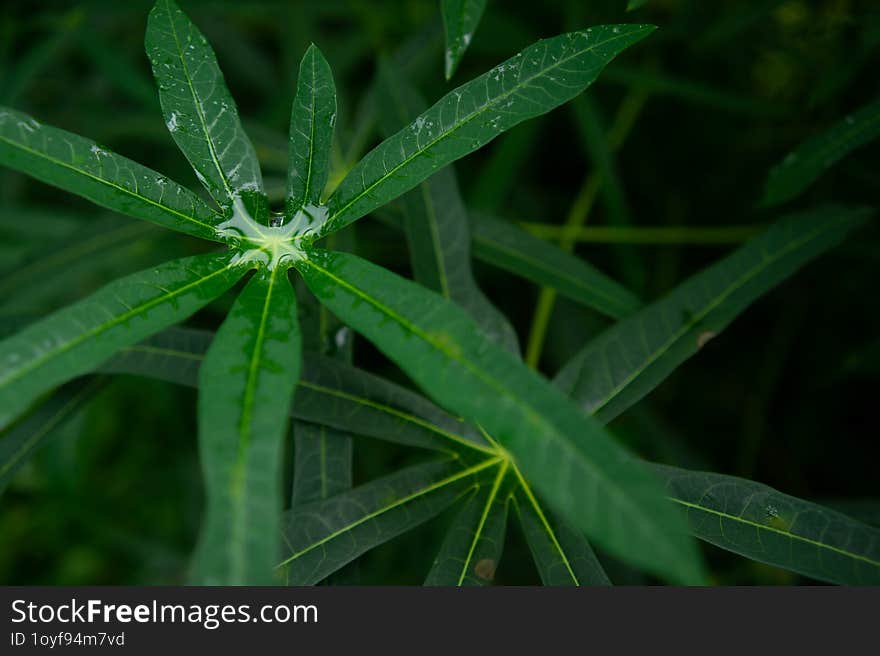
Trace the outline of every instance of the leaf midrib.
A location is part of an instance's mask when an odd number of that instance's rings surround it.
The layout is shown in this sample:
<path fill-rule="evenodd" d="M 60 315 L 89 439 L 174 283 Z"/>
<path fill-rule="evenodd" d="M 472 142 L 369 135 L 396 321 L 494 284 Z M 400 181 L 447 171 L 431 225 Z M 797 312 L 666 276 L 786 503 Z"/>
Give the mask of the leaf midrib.
<path fill-rule="evenodd" d="M 516 85 L 510 89 L 494 97 L 492 101 L 453 125 L 447 130 L 393 167 L 361 191 L 351 200 L 334 213 L 324 224 L 328 229 L 320 231 L 322 236 L 330 232 L 336 219 L 351 207 L 369 194 L 376 187 L 392 176 L 401 168 L 405 166 L 428 150 L 451 136 L 461 128 L 477 118 L 504 99 L 528 86 L 534 80 L 547 74 L 553 70 L 575 58 L 613 41 L 630 36 L 631 32 L 615 36 L 578 51 L 570 56 L 559 60 L 547 68 L 523 81 L 518 80 Z M 432 110 L 433 106 L 420 115 L 420 116 Z M 401 134 L 402 130 L 395 134 Z"/>
<path fill-rule="evenodd" d="M 231 269 L 233 265 L 227 264 L 221 268 L 181 287 L 137 306 L 123 313 L 68 341 L 45 353 L 40 357 L 29 361 L 26 365 L 0 381 L 0 388 L 4 387 L 43 365 L 47 361 L 59 356 L 74 348 L 83 342 L 127 321 L 137 315 L 186 292 Z"/>
<path fill-rule="evenodd" d="M 698 313 L 694 313 L 686 323 L 677 331 L 633 372 L 611 390 L 612 391 L 589 411 L 593 416 L 600 412 L 669 350 L 729 297 L 761 273 L 784 257 L 811 241 L 827 230 L 837 226 L 832 221 L 828 223 L 806 234 L 803 238 L 789 242 L 785 247 L 769 258 L 763 258 L 760 264 L 747 271 L 745 275 L 741 276 L 736 283 L 728 287 L 710 303 Z"/>
<path fill-rule="evenodd" d="M 652 520 L 644 521 L 645 516 L 626 494 L 617 486 L 616 482 L 606 476 L 604 472 L 587 459 L 580 451 L 569 444 L 567 440 L 560 438 L 558 430 L 533 408 L 527 399 L 520 400 L 510 393 L 508 389 L 493 378 L 486 376 L 483 371 L 467 360 L 462 359 L 443 345 L 438 343 L 425 333 L 392 310 L 364 292 L 319 266 L 312 259 L 304 259 L 303 263 L 316 269 L 332 280 L 338 285 L 349 290 L 357 296 L 421 339 L 449 359 L 459 364 L 501 396 L 513 400 L 519 407 L 528 409 L 528 416 L 536 424 L 545 428 L 539 432 L 548 439 L 554 439 L 559 445 L 561 450 L 569 455 L 570 460 L 577 461 L 585 469 L 591 473 L 596 481 L 602 481 L 609 495 L 613 492 L 617 503 L 630 509 L 634 516 L 642 518 L 642 530 L 649 526 L 648 532 L 657 537 L 658 531 Z"/>
<path fill-rule="evenodd" d="M 207 229 L 213 234 L 217 229 L 214 225 L 204 223 L 198 220 L 193 216 L 187 215 L 117 184 L 60 160 L 40 151 L 35 150 L 18 142 L 12 140 L 0 134 L 0 140 L 14 147 L 27 152 L 32 155 L 43 159 L 57 166 L 63 167 L 124 194 L 128 195 L 171 214 Z M 205 206 L 208 211 L 217 216 L 216 212 L 209 207 Z M 182 189 L 189 190 L 175 182 L 174 184 Z M 113 153 L 116 158 L 123 156 Z"/>

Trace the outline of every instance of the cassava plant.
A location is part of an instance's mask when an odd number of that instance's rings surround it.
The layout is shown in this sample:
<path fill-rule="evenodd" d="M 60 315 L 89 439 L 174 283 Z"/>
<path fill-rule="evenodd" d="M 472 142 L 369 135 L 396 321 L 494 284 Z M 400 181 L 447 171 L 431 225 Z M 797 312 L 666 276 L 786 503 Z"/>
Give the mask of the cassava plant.
<path fill-rule="evenodd" d="M 331 151 L 337 114 L 336 91 L 329 63 L 314 44 L 302 56 L 290 123 L 287 177 L 282 209 L 274 212 L 263 183 L 260 165 L 208 41 L 172 0 L 158 0 L 149 17 L 145 42 L 167 128 L 207 192 L 207 198 L 84 137 L 48 126 L 13 108 L 0 108 L 0 162 L 117 212 L 212 242 L 217 250 L 171 261 L 109 283 L 93 295 L 29 324 L 0 343 L 0 485 L 4 485 L 43 436 L 113 374 L 135 374 L 198 387 L 198 445 L 207 503 L 189 577 L 198 584 L 315 584 L 329 579 L 366 552 L 455 506 L 457 511 L 425 581 L 436 586 L 491 583 L 503 551 L 509 513 L 517 517 L 542 580 L 548 586 L 610 583 L 590 543 L 623 562 L 674 584 L 707 582 L 695 537 L 754 559 L 834 583 L 880 583 L 880 532 L 851 518 L 745 479 L 648 463 L 620 444 L 604 425 L 639 401 L 759 297 L 865 222 L 868 210 L 828 205 L 782 217 L 758 236 L 651 304 L 585 262 L 493 216 L 467 216 L 451 165 L 524 120 L 549 112 L 580 94 L 613 58 L 654 31 L 648 24 L 605 25 L 542 40 L 427 107 L 393 60 L 382 61 L 373 99 L 385 139 L 342 176 L 331 176 Z M 471 273 L 471 238 L 477 257 L 547 286 L 615 320 L 549 381 L 522 361 L 514 329 L 478 288 Z M 404 231 L 415 282 L 343 250 L 346 226 L 371 213 Z M 351 436 L 361 435 L 421 449 L 432 456 L 371 482 L 351 487 Z M 426 396 L 352 365 L 347 328 L 365 337 L 401 369 Z M 451 76 L 483 10 L 454 19 L 455 3 L 446 1 L 447 77 Z M 243 281 L 243 285 L 217 333 L 176 326 Z M 289 505 L 282 487 L 285 437 L 291 424 L 295 443 L 293 487 Z"/>

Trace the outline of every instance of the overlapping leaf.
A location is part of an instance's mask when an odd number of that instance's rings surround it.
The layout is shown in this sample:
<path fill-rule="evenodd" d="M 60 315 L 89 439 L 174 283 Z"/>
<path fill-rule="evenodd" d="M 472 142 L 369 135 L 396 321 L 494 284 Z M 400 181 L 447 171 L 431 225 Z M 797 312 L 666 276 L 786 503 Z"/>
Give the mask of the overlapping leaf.
<path fill-rule="evenodd" d="M 653 389 L 683 362 L 719 333 L 746 307 L 810 260 L 839 243 L 849 232 L 863 223 L 870 212 L 862 209 L 826 207 L 781 219 L 763 234 L 679 286 L 666 297 L 648 306 L 636 314 L 616 324 L 588 344 L 560 371 L 555 380 L 558 386 L 580 404 L 583 409 L 605 422 L 610 421 Z"/>
<path fill-rule="evenodd" d="M 521 470 L 549 502 L 607 550 L 672 580 L 694 582 L 701 580 L 700 562 L 692 542 L 686 537 L 680 515 L 663 500 L 651 476 L 593 422 L 552 389 L 545 380 L 524 366 L 519 360 L 491 343 L 461 309 L 419 286 L 348 254 L 315 251 L 296 265 L 314 294 L 345 322 L 370 339 L 438 402 L 489 431 L 512 454 Z M 649 553 L 637 546 L 648 539 L 654 546 Z"/>
<path fill-rule="evenodd" d="M 487 299 L 477 285 L 471 271 L 470 224 L 466 209 L 460 196 L 454 170 L 447 166 L 401 197 L 405 218 L 404 225 L 415 279 L 421 283 L 465 308 L 490 337 L 511 351 L 518 351 L 516 334 L 505 318 Z M 387 137 L 393 135 L 398 128 L 424 109 L 424 103 L 416 91 L 390 61 L 384 61 L 381 68 L 378 101 L 382 128 Z"/>
<path fill-rule="evenodd" d="M 487 0 L 442 0 L 442 14 L 446 39 L 444 63 L 446 80 L 452 77 L 472 39 L 475 31 L 485 10 Z"/>
<path fill-rule="evenodd" d="M 146 337 L 186 318 L 229 288 L 242 274 L 241 268 L 229 266 L 229 256 L 225 254 L 210 254 L 175 260 L 146 271 L 136 273 L 111 283 L 80 302 L 58 311 L 0 343 L 0 428 L 4 427 L 36 398 L 57 385 L 94 369 L 122 347 L 139 342 Z"/>
<path fill-rule="evenodd" d="M 645 25 L 609 25 L 566 34 L 538 42 L 502 64 L 448 94 L 402 130 L 373 149 L 352 169 L 328 201 L 329 216 L 321 234 L 337 230 L 408 191 L 437 170 L 481 147 L 503 132 L 524 120 L 543 114 L 571 99 L 594 81 L 604 66 L 620 52 L 648 35 L 655 28 Z"/>

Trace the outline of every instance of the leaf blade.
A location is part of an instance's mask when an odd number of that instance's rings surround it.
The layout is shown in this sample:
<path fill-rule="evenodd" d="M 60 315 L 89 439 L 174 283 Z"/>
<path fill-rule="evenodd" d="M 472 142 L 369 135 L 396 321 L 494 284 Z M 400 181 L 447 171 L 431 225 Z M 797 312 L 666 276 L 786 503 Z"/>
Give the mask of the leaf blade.
<path fill-rule="evenodd" d="M 626 47 L 646 37 L 655 28 L 643 25 L 600 26 L 598 28 L 563 35 L 534 44 L 506 62 L 446 95 L 411 124 L 372 150 L 352 169 L 328 201 L 329 216 L 321 231 L 321 236 L 339 229 L 407 191 L 438 169 L 470 153 L 521 121 L 544 113 L 567 101 L 592 83 L 606 63 Z M 445 122 L 450 115 L 455 116 L 451 123 Z M 427 140 L 422 143 L 423 131 Z"/>
<path fill-rule="evenodd" d="M 854 150 L 863 146 L 880 135 L 880 99 L 877 99 L 836 123 L 827 130 L 807 140 L 792 151 L 779 163 L 772 168 L 767 177 L 762 206 L 773 206 L 789 201 L 797 197 L 827 170 Z"/>
<path fill-rule="evenodd" d="M 880 531 L 832 510 L 782 493 L 754 481 L 708 472 L 698 472 L 655 464 L 654 469 L 665 483 L 670 499 L 686 508 L 695 535 L 713 544 L 755 560 L 788 569 L 816 579 L 844 585 L 877 585 L 880 580 Z"/>
<path fill-rule="evenodd" d="M 278 558 L 278 533 L 281 510 L 281 453 L 290 403 L 300 367 L 300 340 L 297 321 L 295 296 L 282 266 L 269 271 L 261 270 L 246 285 L 211 344 L 199 373 L 199 447 L 207 493 L 207 508 L 194 565 L 194 580 L 205 585 L 254 585 L 272 582 L 272 569 Z"/>
<path fill-rule="evenodd" d="M 28 174 L 43 182 L 76 194 L 104 207 L 178 231 L 206 239 L 218 240 L 215 227 L 221 218 L 193 193 L 162 175 L 126 158 L 106 150 L 93 141 L 61 129 L 41 124 L 27 114 L 0 106 L 0 163 Z"/>
<path fill-rule="evenodd" d="M 447 81 L 451 79 L 472 39 L 474 33 L 481 19 L 486 7 L 486 0 L 442 0 L 442 12 L 446 41 L 444 60 L 444 73 Z"/>
<path fill-rule="evenodd" d="M 612 318 L 622 318 L 640 309 L 642 303 L 635 294 L 583 260 L 567 253 L 508 222 L 478 212 L 473 218 L 474 253 L 480 259 L 514 274 L 528 279 L 540 285 L 550 287 L 572 300 Z"/>
<path fill-rule="evenodd" d="M 682 519 L 662 498 L 652 477 L 599 427 L 556 392 L 548 382 L 483 336 L 462 310 L 423 288 L 348 254 L 314 251 L 296 265 L 314 294 L 340 318 L 366 336 L 436 400 L 469 420 L 481 425 L 509 450 L 519 467 L 551 503 L 606 549 L 671 579 L 692 582 L 701 580 L 700 562 L 693 543 L 685 537 Z M 633 546 L 646 538 L 656 546 L 649 554 Z"/>
<path fill-rule="evenodd" d="M 330 155 L 337 110 L 336 89 L 331 69 L 323 53 L 312 43 L 302 58 L 297 81 L 297 90 L 291 113 L 289 140 L 289 151 L 286 205 L 287 216 L 292 219 L 302 207 L 318 205 L 329 175 Z"/>
<path fill-rule="evenodd" d="M 241 274 L 241 269 L 230 266 L 228 254 L 222 253 L 183 258 L 120 279 L 104 287 L 85 299 L 52 314 L 0 343 L 0 427 L 4 427 L 35 398 L 57 385 L 94 369 L 118 350 L 186 318 L 231 287 Z"/>
<path fill-rule="evenodd" d="M 450 166 L 438 172 L 401 197 L 405 220 L 404 224 L 415 280 L 465 308 L 493 339 L 512 352 L 519 351 L 516 334 L 505 317 L 492 305 L 477 285 L 471 270 L 471 229 L 468 214 L 460 195 L 455 174 Z M 424 102 L 399 69 L 386 59 L 380 68 L 378 100 L 382 129 L 386 137 L 391 136 L 398 128 L 424 109 Z"/>
<path fill-rule="evenodd" d="M 242 126 L 235 103 L 227 88 L 213 50 L 203 35 L 173 0 L 157 0 L 149 15 L 145 39 L 145 47 L 159 90 L 160 105 L 171 136 L 190 163 L 202 183 L 221 208 L 228 209 L 236 197 L 242 197 L 252 216 L 263 219 L 267 210 L 260 168 L 253 146 Z"/>
<path fill-rule="evenodd" d="M 773 225 L 763 234 L 686 281 L 664 298 L 647 306 L 638 313 L 613 326 L 589 343 L 563 367 L 553 380 L 587 412 L 596 415 L 602 422 L 608 422 L 644 396 L 678 366 L 714 337 L 753 301 L 814 257 L 843 240 L 847 233 L 864 222 L 869 211 L 829 207 L 790 216 Z M 660 326 L 659 330 L 648 330 L 653 326 Z"/>

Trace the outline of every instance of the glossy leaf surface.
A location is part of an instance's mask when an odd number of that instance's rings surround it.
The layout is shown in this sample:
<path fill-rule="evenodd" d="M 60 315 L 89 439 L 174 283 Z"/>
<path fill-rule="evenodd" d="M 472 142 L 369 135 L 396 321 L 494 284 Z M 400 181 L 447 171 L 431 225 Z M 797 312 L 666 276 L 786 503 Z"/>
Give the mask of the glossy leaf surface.
<path fill-rule="evenodd" d="M 236 105 L 229 92 L 213 51 L 204 36 L 173 0 L 158 0 L 149 15 L 145 40 L 146 49 L 159 89 L 159 96 L 166 125 L 171 135 L 196 172 L 203 185 L 222 208 L 230 208 L 235 197 L 242 197 L 251 214 L 259 221 L 266 210 L 260 167 L 253 147 L 241 124 Z"/>
<path fill-rule="evenodd" d="M 139 342 L 146 337 L 186 318 L 228 289 L 242 274 L 241 268 L 229 266 L 229 256 L 224 253 L 196 256 L 177 260 L 120 279 L 109 284 L 85 299 L 50 315 L 0 343 L 0 428 L 4 427 L 36 398 L 53 387 L 94 369 L 121 348 Z"/>
<path fill-rule="evenodd" d="M 281 455 L 289 408 L 301 361 L 295 296 L 283 268 L 277 267 L 271 271 L 259 270 L 244 289 L 214 338 L 199 373 L 199 446 L 207 493 L 207 507 L 194 567 L 195 582 L 207 585 L 254 585 L 270 583 L 279 552 L 278 534 L 281 509 Z"/>
<path fill-rule="evenodd" d="M 610 551 L 675 581 L 701 581 L 700 562 L 693 543 L 686 535 L 681 517 L 662 497 L 650 475 L 621 448 L 617 446 L 597 423 L 586 417 L 518 359 L 493 344 L 462 310 L 433 293 L 349 254 L 313 251 L 307 260 L 296 263 L 310 288 L 336 315 L 371 340 L 439 403 L 486 429 L 513 455 L 519 468 L 547 500 L 598 543 Z M 655 547 L 648 553 L 636 546 L 649 539 Z"/>
<path fill-rule="evenodd" d="M 571 33 L 540 41 L 503 63 L 446 95 L 404 129 L 383 142 L 364 157 L 349 173 L 328 201 L 329 217 L 322 230 L 323 234 L 336 230 L 398 197 L 444 166 L 476 150 L 520 122 L 547 112 L 569 100 L 592 83 L 607 63 L 623 50 L 648 35 L 655 28 L 647 25 L 608 25 Z"/>
<path fill-rule="evenodd" d="M 221 218 L 193 193 L 162 175 L 126 158 L 111 152 L 91 140 L 60 129 L 44 125 L 27 115 L 9 108 L 0 107 L 0 164 L 22 171 L 44 182 L 81 196 L 104 207 L 175 230 L 207 239 L 216 239 L 216 225 Z"/>

